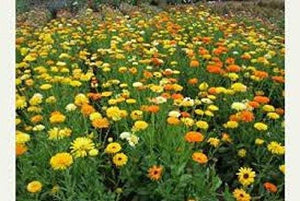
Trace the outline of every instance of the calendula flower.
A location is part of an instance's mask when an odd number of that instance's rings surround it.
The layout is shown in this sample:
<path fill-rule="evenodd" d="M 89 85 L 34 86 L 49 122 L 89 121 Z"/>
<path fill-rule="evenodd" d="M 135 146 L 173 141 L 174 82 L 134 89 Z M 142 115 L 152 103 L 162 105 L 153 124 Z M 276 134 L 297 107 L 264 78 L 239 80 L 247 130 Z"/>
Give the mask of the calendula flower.
<path fill-rule="evenodd" d="M 71 103 L 69 104 L 68 104 L 65 108 L 67 112 L 73 111 L 77 109 L 77 106 L 75 104 Z"/>
<path fill-rule="evenodd" d="M 208 123 L 205 121 L 200 121 L 202 120 L 198 121 L 197 120 L 196 125 L 197 127 L 204 130 L 207 130 L 209 127 Z"/>
<path fill-rule="evenodd" d="M 126 165 L 127 161 L 128 161 L 128 157 L 123 153 L 116 153 L 118 154 L 114 155 L 113 159 L 113 163 L 118 167 L 120 167 Z"/>
<path fill-rule="evenodd" d="M 44 84 L 40 86 L 40 89 L 43 90 L 48 90 L 53 87 L 52 86 L 51 84 L 50 84 Z"/>
<path fill-rule="evenodd" d="M 52 112 L 49 121 L 50 119 L 50 123 L 60 123 L 64 122 L 66 118 L 63 114 L 58 111 L 54 111 L 56 112 Z"/>
<path fill-rule="evenodd" d="M 68 168 L 68 167 L 72 165 L 73 161 L 73 159 L 71 155 L 71 154 L 64 152 L 60 153 L 58 153 L 55 155 L 51 157 L 50 162 L 51 167 L 55 170 L 64 170 Z"/>
<path fill-rule="evenodd" d="M 268 144 L 268 147 L 267 145 L 268 151 L 269 151 L 273 154 L 279 155 L 283 155 L 285 152 L 285 147 L 283 146 L 279 143 L 275 141 L 272 141 L 272 142 Z"/>
<path fill-rule="evenodd" d="M 111 143 L 109 143 L 105 149 L 105 152 L 111 154 L 119 152 L 122 148 L 120 144 L 115 142 Z"/>
<path fill-rule="evenodd" d="M 268 191 L 274 193 L 278 192 L 277 191 L 277 186 L 272 183 L 268 182 L 265 182 L 264 184 L 264 188 Z"/>
<path fill-rule="evenodd" d="M 89 151 L 95 149 L 95 145 L 92 140 L 86 137 L 77 137 L 71 144 L 71 153 L 76 157 L 74 158 L 83 157 L 87 156 Z"/>
<path fill-rule="evenodd" d="M 135 110 L 131 112 L 130 117 L 134 120 L 139 120 L 143 118 L 143 111 L 139 110 Z"/>
<path fill-rule="evenodd" d="M 239 170 L 238 174 L 237 172 L 239 182 L 244 186 L 248 186 L 254 182 L 254 179 L 256 175 L 254 171 L 252 171 L 252 168 L 242 167 Z"/>
<path fill-rule="evenodd" d="M 233 104 L 232 102 L 231 108 L 236 110 L 239 111 L 245 110 L 247 107 L 244 103 L 238 102 L 234 102 Z"/>
<path fill-rule="evenodd" d="M 20 131 L 16 131 L 16 135 L 15 137 L 16 143 L 21 144 L 23 144 L 29 141 L 30 141 L 30 135 L 22 132 Z"/>
<path fill-rule="evenodd" d="M 208 158 L 207 157 L 204 153 L 198 152 L 194 152 L 192 156 L 192 159 L 198 163 L 202 164 L 206 164 L 208 162 Z"/>
<path fill-rule="evenodd" d="M 245 149 L 242 149 L 238 150 L 238 156 L 242 158 L 244 158 L 246 156 L 247 152 Z"/>
<path fill-rule="evenodd" d="M 220 143 L 220 140 L 218 138 L 214 138 L 212 137 L 207 140 L 207 141 L 210 145 L 214 147 L 218 147 Z"/>
<path fill-rule="evenodd" d="M 255 141 L 255 144 L 258 145 L 262 145 L 264 142 L 264 140 L 259 138 L 258 137 Z"/>
<path fill-rule="evenodd" d="M 285 165 L 284 164 L 279 166 L 279 170 L 284 174 L 285 174 Z"/>
<path fill-rule="evenodd" d="M 132 130 L 135 131 L 139 131 L 144 130 L 148 127 L 148 123 L 144 121 L 138 120 L 140 121 L 137 121 L 135 122 L 133 127 Z"/>
<path fill-rule="evenodd" d="M 43 186 L 41 182 L 37 181 L 33 181 L 29 183 L 28 183 L 27 187 L 27 191 L 31 193 L 37 193 L 41 191 L 42 190 L 42 186 Z"/>
<path fill-rule="evenodd" d="M 236 200 L 237 201 L 251 201 L 251 197 L 248 193 L 247 194 L 245 190 L 241 189 L 235 189 L 233 193 L 233 195 Z"/>
<path fill-rule="evenodd" d="M 254 128 L 255 128 L 260 131 L 264 131 L 268 129 L 268 126 L 266 124 L 259 122 L 254 124 Z"/>
<path fill-rule="evenodd" d="M 226 128 L 230 128 L 233 129 L 238 127 L 239 125 L 237 121 L 229 121 L 225 124 L 222 125 Z"/>
<path fill-rule="evenodd" d="M 186 133 L 184 138 L 185 138 L 186 141 L 190 143 L 201 142 L 204 140 L 204 136 L 199 132 L 191 131 Z"/>
<path fill-rule="evenodd" d="M 161 166 L 157 166 L 156 165 L 152 166 L 152 167 L 148 169 L 148 177 L 152 180 L 157 180 L 161 179 L 162 174 L 163 170 L 163 167 Z"/>
<path fill-rule="evenodd" d="M 93 120 L 92 123 L 93 127 L 98 128 L 108 128 L 110 124 L 108 120 L 106 119 L 108 118 L 97 118 Z"/>

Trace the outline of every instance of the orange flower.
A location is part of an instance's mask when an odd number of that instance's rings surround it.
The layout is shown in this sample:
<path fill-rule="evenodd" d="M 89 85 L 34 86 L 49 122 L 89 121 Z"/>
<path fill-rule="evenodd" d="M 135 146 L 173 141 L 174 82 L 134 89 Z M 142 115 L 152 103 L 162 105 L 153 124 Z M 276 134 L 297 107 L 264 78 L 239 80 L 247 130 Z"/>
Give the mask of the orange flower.
<path fill-rule="evenodd" d="M 217 92 L 216 88 L 215 87 L 211 87 L 208 89 L 208 93 L 212 94 L 216 94 Z"/>
<path fill-rule="evenodd" d="M 280 115 L 283 115 L 284 114 L 284 110 L 281 108 L 276 108 L 275 112 Z"/>
<path fill-rule="evenodd" d="M 88 97 L 94 101 L 99 100 L 101 98 L 101 94 L 99 93 L 88 93 Z"/>
<path fill-rule="evenodd" d="M 95 112 L 95 111 L 94 107 L 88 104 L 83 104 L 81 108 L 81 113 L 85 116 L 87 116 L 94 112 Z"/>
<path fill-rule="evenodd" d="M 183 95 L 179 94 L 172 94 L 171 98 L 172 96 L 172 99 L 176 100 L 177 99 L 183 99 Z"/>
<path fill-rule="evenodd" d="M 230 120 L 231 121 L 237 121 L 237 123 L 240 119 L 238 115 L 234 114 L 232 114 L 232 116 L 231 114 L 229 118 Z"/>
<path fill-rule="evenodd" d="M 208 162 L 208 159 L 206 155 L 200 152 L 195 152 L 194 154 L 193 152 L 192 158 L 193 160 L 201 164 L 204 164 Z"/>
<path fill-rule="evenodd" d="M 171 97 L 172 96 L 168 93 L 162 93 L 161 96 L 167 99 Z"/>
<path fill-rule="evenodd" d="M 261 79 L 266 78 L 268 77 L 268 73 L 264 71 L 260 71 L 256 70 L 254 73 L 255 76 L 261 78 Z"/>
<path fill-rule="evenodd" d="M 153 113 L 157 113 L 159 110 L 160 109 L 159 106 L 156 105 L 152 105 L 148 107 L 147 110 L 149 112 Z"/>
<path fill-rule="evenodd" d="M 194 85 L 198 83 L 198 79 L 196 78 L 192 78 L 188 80 L 188 84 L 193 85 Z"/>
<path fill-rule="evenodd" d="M 187 112 L 181 112 L 181 116 L 184 117 L 190 117 L 190 114 Z"/>
<path fill-rule="evenodd" d="M 254 102 L 255 101 L 259 103 L 266 104 L 271 100 L 267 97 L 263 96 L 255 96 L 254 98 Z"/>
<path fill-rule="evenodd" d="M 254 108 L 258 108 L 260 104 L 258 102 L 254 101 L 250 101 L 249 103 L 248 101 L 248 105 Z"/>
<path fill-rule="evenodd" d="M 275 193 L 277 192 L 277 188 L 276 185 L 273 184 L 269 182 L 265 182 L 264 185 L 265 189 L 270 192 Z"/>
<path fill-rule="evenodd" d="M 204 140 L 204 136 L 199 132 L 191 131 L 187 133 L 186 133 L 185 137 L 184 137 L 187 142 L 191 143 L 198 142 L 202 142 Z"/>
<path fill-rule="evenodd" d="M 234 64 L 235 63 L 235 59 L 231 57 L 228 57 L 225 62 L 227 64 Z"/>
<path fill-rule="evenodd" d="M 26 145 L 24 144 L 16 144 L 16 156 L 19 156 L 24 154 L 28 149 Z"/>
<path fill-rule="evenodd" d="M 164 90 L 167 91 L 173 90 L 173 85 L 171 84 L 167 84 L 164 86 Z"/>
<path fill-rule="evenodd" d="M 231 64 L 233 65 L 229 65 L 227 68 L 227 71 L 232 72 L 240 72 L 241 70 L 241 68 L 237 65 Z"/>
<path fill-rule="evenodd" d="M 36 115 L 32 117 L 31 120 L 32 123 L 37 123 L 41 121 L 42 119 L 43 121 L 43 116 L 41 115 Z"/>
<path fill-rule="evenodd" d="M 152 167 L 148 169 L 148 177 L 153 180 L 159 180 L 161 178 L 162 174 L 163 168 L 162 166 L 157 166 L 156 165 L 152 166 Z"/>
<path fill-rule="evenodd" d="M 152 73 L 148 71 L 144 71 L 144 74 L 143 72 L 144 77 L 148 79 L 153 77 L 153 74 Z"/>
<path fill-rule="evenodd" d="M 169 123 L 167 124 L 174 125 L 179 125 L 181 121 L 177 118 L 175 117 L 168 117 L 167 122 Z"/>
<path fill-rule="evenodd" d="M 285 81 L 283 76 L 274 76 L 273 75 L 272 80 L 279 83 L 284 83 Z"/>
<path fill-rule="evenodd" d="M 215 65 L 208 65 L 207 68 L 207 70 L 209 73 L 220 74 L 222 73 L 222 69 L 219 67 Z"/>
<path fill-rule="evenodd" d="M 240 119 L 245 122 L 250 122 L 254 120 L 254 114 L 251 112 L 246 110 L 241 112 L 240 113 Z"/>
<path fill-rule="evenodd" d="M 192 60 L 190 63 L 190 67 L 195 68 L 195 67 L 199 67 L 199 62 L 196 60 Z"/>
<path fill-rule="evenodd" d="M 96 118 L 98 119 L 94 119 L 92 122 L 93 127 L 98 128 L 108 128 L 109 126 L 109 120 L 108 122 L 107 118 Z"/>

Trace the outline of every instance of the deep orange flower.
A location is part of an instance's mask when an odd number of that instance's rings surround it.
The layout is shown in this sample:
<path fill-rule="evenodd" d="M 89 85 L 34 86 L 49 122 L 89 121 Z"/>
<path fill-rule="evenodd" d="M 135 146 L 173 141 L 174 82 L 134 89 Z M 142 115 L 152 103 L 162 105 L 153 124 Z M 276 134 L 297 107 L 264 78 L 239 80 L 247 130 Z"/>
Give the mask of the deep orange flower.
<path fill-rule="evenodd" d="M 147 111 L 153 113 L 157 113 L 159 110 L 160 109 L 159 106 L 155 105 L 150 105 L 152 106 L 148 106 Z"/>
<path fill-rule="evenodd" d="M 201 164 L 204 164 L 208 162 L 208 160 L 207 156 L 203 153 L 199 152 L 195 152 L 194 154 L 193 152 L 192 158 L 193 160 Z"/>
<path fill-rule="evenodd" d="M 215 65 L 208 65 L 207 67 L 207 71 L 210 73 L 217 74 L 221 74 L 222 73 L 222 69 L 219 67 Z"/>
<path fill-rule="evenodd" d="M 241 68 L 237 65 L 232 64 L 227 67 L 227 71 L 232 72 L 240 72 L 241 70 Z"/>
<path fill-rule="evenodd" d="M 263 71 L 258 71 L 257 69 L 254 73 L 255 76 L 261 78 L 261 79 L 266 78 L 269 76 L 267 72 Z"/>
<path fill-rule="evenodd" d="M 163 168 L 162 166 L 157 166 L 156 165 L 152 166 L 152 167 L 148 169 L 148 177 L 152 180 L 159 180 L 161 178 L 162 174 Z"/>
<path fill-rule="evenodd" d="M 231 57 L 228 57 L 225 62 L 227 64 L 234 64 L 235 63 L 235 59 Z"/>
<path fill-rule="evenodd" d="M 211 87 L 208 89 L 208 93 L 212 94 L 216 94 L 217 92 L 215 87 Z"/>
<path fill-rule="evenodd" d="M 184 138 L 185 138 L 186 141 L 190 143 L 198 142 L 202 142 L 204 140 L 204 136 L 199 132 L 191 131 L 187 133 L 186 133 Z"/>
<path fill-rule="evenodd" d="M 171 98 L 172 96 L 172 99 L 176 100 L 174 99 L 183 99 L 183 95 L 179 94 L 172 94 Z"/>
<path fill-rule="evenodd" d="M 171 84 L 167 84 L 164 86 L 164 90 L 168 91 L 173 90 L 173 85 Z"/>
<path fill-rule="evenodd" d="M 255 96 L 254 98 L 254 102 L 255 101 L 259 103 L 266 104 L 271 100 L 267 97 L 263 96 Z"/>
<path fill-rule="evenodd" d="M 283 76 L 272 76 L 272 80 L 279 83 L 284 83 L 285 81 Z"/>
<path fill-rule="evenodd" d="M 275 193 L 277 192 L 277 186 L 269 182 L 265 182 L 264 185 L 265 189 L 270 192 Z"/>
<path fill-rule="evenodd" d="M 143 72 L 144 77 L 148 79 L 153 77 L 153 74 L 152 73 L 148 71 L 144 71 L 144 74 Z"/>
<path fill-rule="evenodd" d="M 88 97 L 94 101 L 101 99 L 101 94 L 99 93 L 88 93 Z"/>
<path fill-rule="evenodd" d="M 185 111 L 181 112 L 181 116 L 184 117 L 190 117 L 190 114 L 187 112 L 183 112 Z"/>
<path fill-rule="evenodd" d="M 24 144 L 16 144 L 16 156 L 18 156 L 22 155 L 26 152 L 27 152 L 28 149 L 26 145 Z"/>
<path fill-rule="evenodd" d="M 250 101 L 249 103 L 248 101 L 248 105 L 249 105 L 254 108 L 258 108 L 260 104 L 258 102 L 254 101 Z"/>
<path fill-rule="evenodd" d="M 240 119 L 245 122 L 250 122 L 254 120 L 254 114 L 251 112 L 246 110 L 241 112 L 240 113 Z"/>

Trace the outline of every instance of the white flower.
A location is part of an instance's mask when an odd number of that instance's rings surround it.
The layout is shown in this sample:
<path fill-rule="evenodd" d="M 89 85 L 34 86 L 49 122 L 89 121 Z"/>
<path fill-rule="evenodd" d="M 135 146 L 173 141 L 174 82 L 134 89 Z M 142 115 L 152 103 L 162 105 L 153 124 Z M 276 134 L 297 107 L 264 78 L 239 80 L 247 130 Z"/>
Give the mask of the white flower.
<path fill-rule="evenodd" d="M 180 117 L 181 113 L 180 115 L 180 112 L 176 111 L 170 111 L 168 114 L 169 117 L 176 117 L 176 118 Z"/>
<path fill-rule="evenodd" d="M 131 134 L 129 138 L 127 138 L 127 140 L 130 146 L 134 147 L 137 143 L 138 145 L 139 137 L 135 136 L 137 135 Z"/>
<path fill-rule="evenodd" d="M 206 104 L 212 104 L 214 102 L 208 98 L 202 98 L 201 101 L 202 102 Z"/>
<path fill-rule="evenodd" d="M 73 111 L 77 109 L 77 106 L 75 104 L 71 103 L 69 104 L 65 107 L 66 111 L 71 112 L 69 111 Z"/>
<path fill-rule="evenodd" d="M 128 139 L 130 137 L 131 133 L 129 132 L 123 132 L 120 134 L 120 138 L 124 140 L 124 139 Z"/>
<path fill-rule="evenodd" d="M 247 109 L 247 108 L 246 104 L 245 104 L 241 102 L 234 102 L 233 104 L 232 102 L 231 108 L 235 110 L 240 111 Z"/>
<path fill-rule="evenodd" d="M 134 82 L 132 86 L 135 87 L 139 87 L 143 86 L 143 83 L 139 82 L 135 82 L 135 84 Z"/>
<path fill-rule="evenodd" d="M 41 124 L 39 124 L 40 125 L 36 125 L 34 128 L 33 126 L 33 131 L 41 131 L 45 129 L 45 126 Z"/>

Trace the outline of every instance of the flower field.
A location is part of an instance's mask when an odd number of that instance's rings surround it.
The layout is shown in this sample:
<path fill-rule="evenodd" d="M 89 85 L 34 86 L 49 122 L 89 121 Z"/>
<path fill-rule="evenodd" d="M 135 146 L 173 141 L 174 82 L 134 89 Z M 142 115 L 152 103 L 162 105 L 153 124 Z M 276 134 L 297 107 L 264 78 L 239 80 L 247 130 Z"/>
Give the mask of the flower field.
<path fill-rule="evenodd" d="M 88 9 L 83 17 L 53 19 L 41 28 L 34 28 L 25 24 L 17 27 L 16 42 L 16 173 L 17 201 L 110 201 L 114 200 L 127 201 L 247 201 L 254 200 L 277 201 L 284 200 L 285 149 L 284 142 L 284 36 L 273 33 L 264 27 L 213 14 L 202 6 L 174 6 L 167 11 L 155 12 L 148 10 L 135 11 L 128 15 L 106 15 L 104 19 L 98 18 Z"/>

